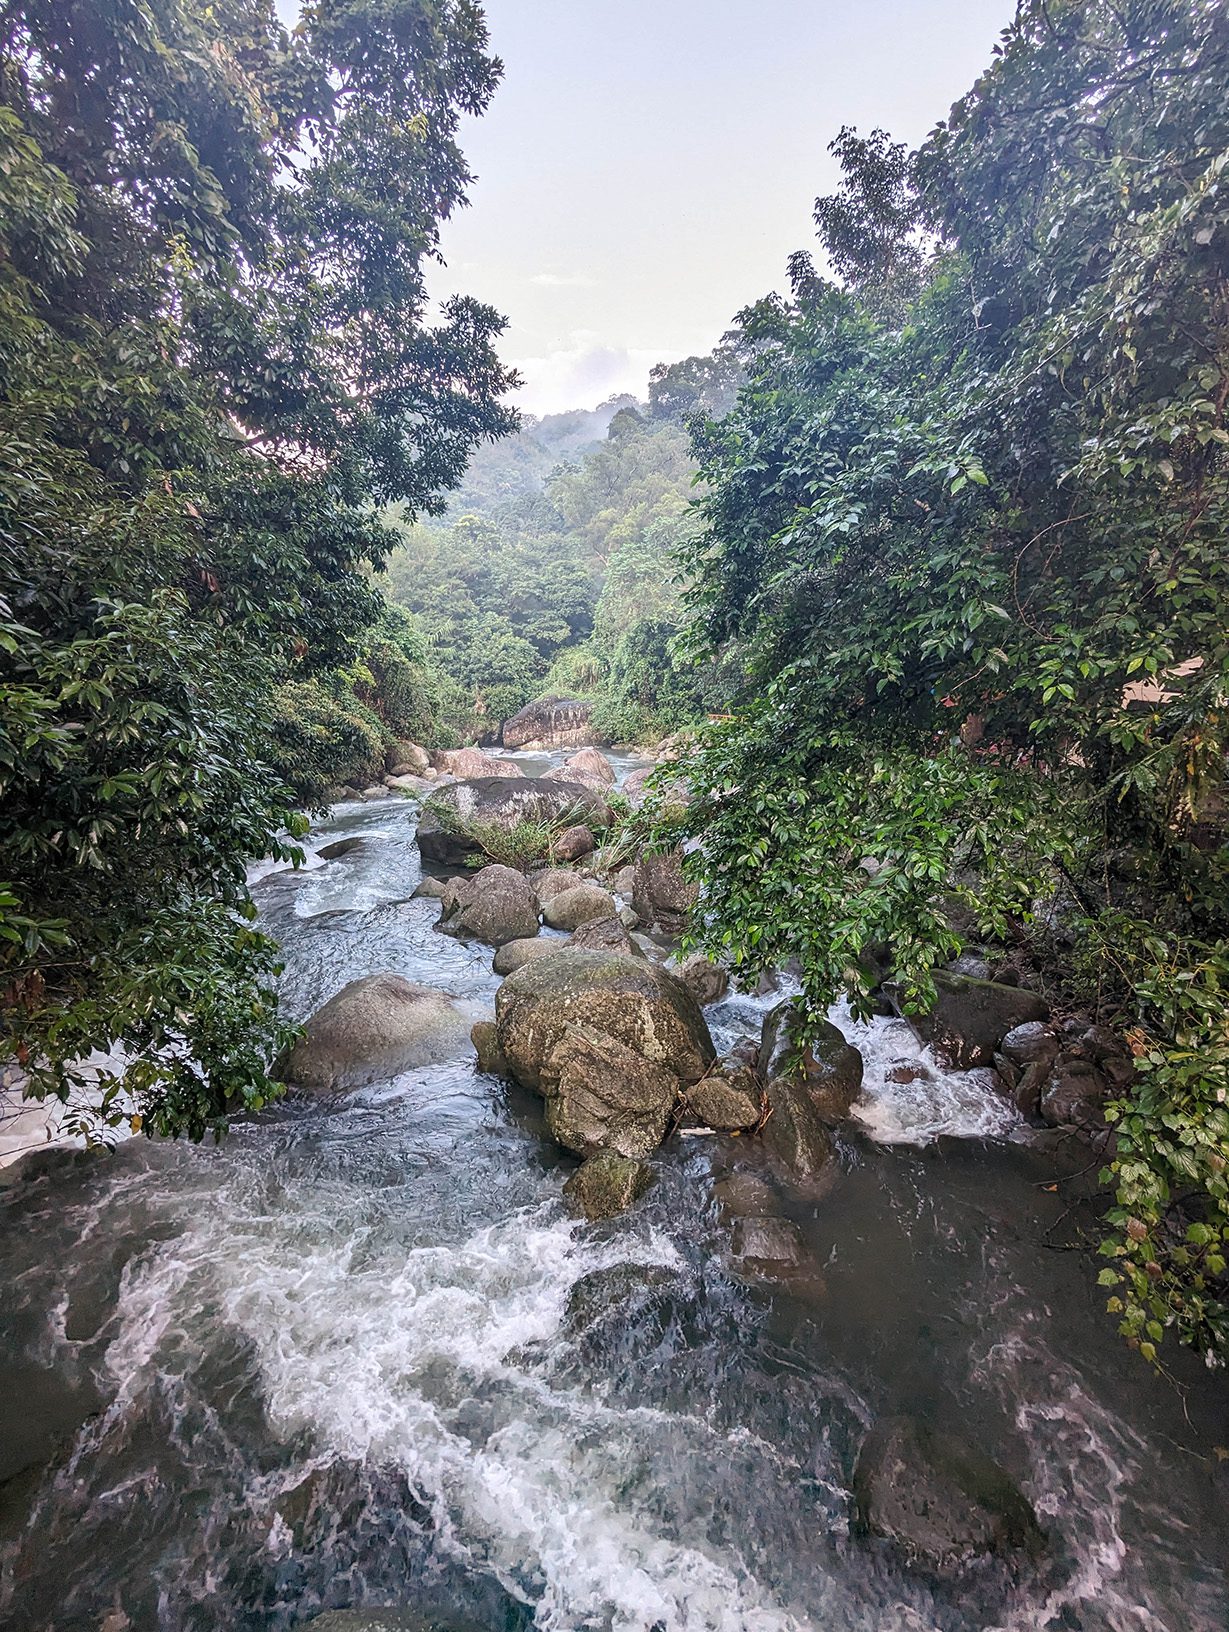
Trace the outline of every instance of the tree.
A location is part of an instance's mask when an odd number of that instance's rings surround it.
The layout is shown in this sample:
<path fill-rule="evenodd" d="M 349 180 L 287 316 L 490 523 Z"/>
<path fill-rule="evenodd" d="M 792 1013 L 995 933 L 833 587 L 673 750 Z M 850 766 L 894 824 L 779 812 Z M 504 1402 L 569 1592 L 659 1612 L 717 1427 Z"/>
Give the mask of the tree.
<path fill-rule="evenodd" d="M 288 793 L 269 767 L 274 684 L 305 683 L 348 662 L 380 603 L 364 574 L 391 546 L 370 500 L 435 512 L 475 443 L 513 425 L 497 398 L 513 382 L 491 348 L 502 322 L 489 307 L 458 297 L 429 328 L 423 270 L 470 179 L 455 140 L 461 114 L 482 112 L 499 77 L 478 6 L 458 0 L 316 0 L 289 36 L 264 0 L 15 0 L 0 5 L 0 684 L 0 837 L 5 1053 L 24 1064 L 33 1094 L 78 1099 L 82 1120 L 98 1131 L 124 1117 L 151 1130 L 194 1135 L 221 1126 L 228 1103 L 256 1106 L 271 1092 L 265 1066 L 282 1039 L 274 997 L 275 948 L 253 928 L 243 862 L 270 851 L 287 854 Z M 128 1068 L 81 1069 L 84 1053 L 120 1046 Z"/>
<path fill-rule="evenodd" d="M 693 768 L 697 793 L 689 818 L 707 891 L 705 939 L 754 970 L 799 957 L 810 1023 L 843 991 L 865 1004 L 868 952 L 886 949 L 911 1004 L 933 1000 L 932 969 L 959 949 L 952 896 L 994 936 L 1028 925 L 1036 893 L 1063 894 L 1085 953 L 1066 996 L 1099 999 L 1136 1040 L 1136 1083 L 1117 1106 L 1107 1281 L 1126 1336 L 1150 1355 L 1168 1326 L 1223 1356 L 1229 1327 L 1217 1290 L 1229 1221 L 1229 1047 L 1223 999 L 1229 980 L 1229 866 L 1224 843 L 1229 680 L 1229 195 L 1228 10 L 1221 0 L 1025 1 L 991 68 L 915 155 L 843 132 L 844 189 L 816 213 L 844 289 L 823 281 L 805 256 L 794 259 L 792 299 L 770 298 L 742 315 L 737 345 L 749 377 L 732 415 L 697 432 L 706 527 L 691 553 L 698 650 L 732 654 L 750 678 L 737 718 L 711 733 Z"/>

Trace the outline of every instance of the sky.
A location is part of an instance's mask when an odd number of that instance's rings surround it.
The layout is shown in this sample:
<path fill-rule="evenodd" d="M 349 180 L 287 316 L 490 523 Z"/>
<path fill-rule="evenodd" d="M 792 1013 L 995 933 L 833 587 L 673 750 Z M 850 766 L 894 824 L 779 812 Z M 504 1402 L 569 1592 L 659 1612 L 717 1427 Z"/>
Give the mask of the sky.
<path fill-rule="evenodd" d="M 431 278 L 433 294 L 469 293 L 495 306 L 510 319 L 500 353 L 525 376 L 518 404 L 535 414 L 592 406 L 618 391 L 644 395 L 650 366 L 712 349 L 740 309 L 785 283 L 786 260 L 796 248 L 814 248 L 813 200 L 839 179 L 826 146 L 843 124 L 887 130 L 915 146 L 989 63 L 996 37 L 1014 12 L 1014 0 L 486 0 L 492 47 L 505 63 L 505 77 L 486 115 L 464 126 L 462 144 L 476 179 L 469 202 L 443 229 L 445 265 Z"/>

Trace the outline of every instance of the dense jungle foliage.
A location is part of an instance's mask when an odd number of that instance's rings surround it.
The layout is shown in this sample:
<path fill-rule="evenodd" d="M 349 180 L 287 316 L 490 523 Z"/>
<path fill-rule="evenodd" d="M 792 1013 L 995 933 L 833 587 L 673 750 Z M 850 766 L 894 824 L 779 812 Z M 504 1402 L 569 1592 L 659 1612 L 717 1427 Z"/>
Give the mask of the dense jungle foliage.
<path fill-rule="evenodd" d="M 460 740 L 497 740 L 500 721 L 546 691 L 594 700 L 594 726 L 610 740 L 650 741 L 701 718 L 721 701 L 723 681 L 717 665 L 700 665 L 676 655 L 676 638 L 684 629 L 678 561 L 695 526 L 693 507 L 695 468 L 686 427 L 692 416 L 725 412 L 734 399 L 740 365 L 727 350 L 654 369 L 646 403 L 617 398 L 592 414 L 560 415 L 526 425 L 518 436 L 481 450 L 442 523 L 429 520 L 404 528 L 382 580 L 392 602 L 411 613 L 428 641 L 430 659 L 440 677 L 436 716 L 445 733 Z"/>
<path fill-rule="evenodd" d="M 1043 935 L 1033 904 L 1048 897 L 1061 932 L 1057 1001 L 1091 1006 L 1131 1032 L 1135 1084 L 1110 1111 L 1117 1140 L 1104 1179 L 1117 1190 L 1102 1278 L 1126 1336 L 1150 1357 L 1173 1326 L 1214 1358 L 1229 1352 L 1224 1249 L 1229 1225 L 1229 902 L 1225 767 L 1229 711 L 1229 8 L 1220 0 L 1025 0 L 991 67 L 917 152 L 845 130 L 835 143 L 845 183 L 815 209 L 834 284 L 798 255 L 789 298 L 770 297 L 742 314 L 735 343 L 749 375 L 735 412 L 698 432 L 704 526 L 686 552 L 697 655 L 735 654 L 747 681 L 734 719 L 711 731 L 691 767 L 697 794 L 688 819 L 710 914 L 701 932 L 712 949 L 752 972 L 798 958 L 813 1020 L 843 991 L 866 1003 L 869 952 L 888 960 L 916 1006 L 933 998 L 932 969 L 959 949 L 959 919 L 997 940 Z"/>
<path fill-rule="evenodd" d="M 368 578 L 393 543 L 372 503 L 431 512 L 464 472 L 473 445 L 514 426 L 499 397 L 513 382 L 492 348 L 503 323 L 489 307 L 458 297 L 429 325 L 423 277 L 443 220 L 462 203 L 469 176 L 455 139 L 460 116 L 482 112 L 499 77 L 479 8 L 465 0 L 314 0 L 289 36 L 265 0 L 2 0 L 0 18 L 0 913 L 4 1056 L 25 1065 L 34 1093 L 70 1099 L 78 1120 L 200 1135 L 232 1104 L 259 1105 L 268 1091 L 265 1066 L 282 1038 L 271 984 L 276 949 L 252 928 L 245 860 L 282 848 L 291 793 L 273 762 L 281 747 L 292 770 L 311 757 L 312 728 L 350 730 L 360 756 L 421 717 L 423 645 L 412 627 L 385 611 Z M 113 1044 L 125 1051 L 126 1074 L 73 1063 Z"/>

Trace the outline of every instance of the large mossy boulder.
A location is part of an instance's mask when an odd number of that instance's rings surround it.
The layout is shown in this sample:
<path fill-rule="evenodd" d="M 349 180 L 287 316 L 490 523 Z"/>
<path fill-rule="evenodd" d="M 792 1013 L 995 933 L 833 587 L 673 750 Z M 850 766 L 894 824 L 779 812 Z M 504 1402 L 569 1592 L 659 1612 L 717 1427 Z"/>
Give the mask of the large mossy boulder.
<path fill-rule="evenodd" d="M 396 973 L 378 973 L 349 983 L 307 1021 L 303 1034 L 282 1063 L 279 1075 L 289 1085 L 315 1093 L 343 1091 L 461 1053 L 468 1031 L 467 1022 L 445 995 L 414 983 Z"/>
<path fill-rule="evenodd" d="M 774 1007 L 766 1016 L 763 1024 L 757 1067 L 765 1081 L 781 1078 L 803 1090 L 821 1116 L 830 1121 L 844 1120 L 862 1090 L 863 1064 L 861 1056 L 834 1024 L 824 1021 L 806 1046 L 799 1046 L 789 1035 L 794 1006 L 787 1001 Z"/>
<path fill-rule="evenodd" d="M 456 867 L 483 853 L 483 838 L 488 829 L 510 833 L 521 822 L 556 824 L 571 813 L 582 812 L 586 822 L 599 827 L 609 826 L 612 816 L 609 806 L 597 792 L 580 784 L 557 781 L 548 783 L 522 777 L 500 775 L 458 781 L 433 793 L 423 806 L 417 830 L 417 842 L 424 859 Z"/>
<path fill-rule="evenodd" d="M 686 1086 L 699 1080 L 714 1061 L 715 1053 L 707 1025 L 691 993 L 665 970 L 645 959 L 567 946 L 554 956 L 528 963 L 505 981 L 496 996 L 496 1011 L 501 1043 L 514 1077 L 528 1088 L 542 1092 L 543 1072 L 554 1049 L 570 1030 L 581 1025 L 613 1037 L 651 1063 L 662 1066 Z"/>
<path fill-rule="evenodd" d="M 508 943 L 537 936 L 539 926 L 539 899 L 522 873 L 503 865 L 491 864 L 481 869 L 457 891 L 450 911 L 447 907 L 437 926 L 448 934 L 471 937 L 498 948 Z"/>
<path fill-rule="evenodd" d="M 856 1528 L 863 1534 L 877 1536 L 896 1544 L 911 1558 L 946 1574 L 988 1553 L 1037 1555 L 1045 1541 L 1031 1506 L 1007 1473 L 980 1450 L 910 1419 L 893 1417 L 871 1430 L 859 1454 L 853 1484 Z"/>
<path fill-rule="evenodd" d="M 929 1015 L 913 1019 L 914 1028 L 950 1068 L 963 1070 L 992 1065 L 996 1053 L 1007 1034 L 1027 1023 L 1046 1019 L 1049 1012 L 1045 999 L 1027 989 L 940 971 L 935 973 L 937 1000 Z"/>

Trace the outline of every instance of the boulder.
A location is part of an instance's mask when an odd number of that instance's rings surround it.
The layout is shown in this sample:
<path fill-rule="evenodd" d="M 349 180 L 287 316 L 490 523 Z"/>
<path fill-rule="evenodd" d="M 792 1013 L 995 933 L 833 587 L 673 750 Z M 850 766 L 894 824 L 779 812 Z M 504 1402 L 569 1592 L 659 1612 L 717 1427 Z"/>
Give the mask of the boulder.
<path fill-rule="evenodd" d="M 530 703 L 502 723 L 501 736 L 503 746 L 508 749 L 529 748 L 545 749 L 579 747 L 596 741 L 590 722 L 592 705 L 585 701 L 551 695 Z"/>
<path fill-rule="evenodd" d="M 557 938 L 537 936 L 533 938 L 522 938 L 503 943 L 497 950 L 493 962 L 493 969 L 496 974 L 506 976 L 513 973 L 524 964 L 534 959 L 558 953 L 566 943 Z"/>
<path fill-rule="evenodd" d="M 656 774 L 658 766 L 649 766 L 630 772 L 619 791 L 627 798 L 633 809 L 642 809 L 649 796 L 649 782 Z M 660 781 L 657 785 L 657 803 L 663 807 L 685 807 L 690 803 L 691 791 L 688 782 L 677 775 Z"/>
<path fill-rule="evenodd" d="M 760 1120 L 763 1103 L 763 1088 L 754 1071 L 738 1061 L 722 1062 L 697 1083 L 684 1091 L 682 1125 L 706 1127 L 719 1131 L 739 1131 L 754 1128 Z"/>
<path fill-rule="evenodd" d="M 319 859 L 329 861 L 338 859 L 366 847 L 368 841 L 362 835 L 352 835 L 332 842 L 319 848 L 316 853 Z"/>
<path fill-rule="evenodd" d="M 565 829 L 554 838 L 551 845 L 552 856 L 561 861 L 568 862 L 580 859 L 591 854 L 596 849 L 596 841 L 590 828 L 584 825 L 575 825 Z"/>
<path fill-rule="evenodd" d="M 631 771 L 625 779 L 620 791 L 628 800 L 633 809 L 638 809 L 644 804 L 647 794 L 647 783 L 657 769 L 654 765 Z"/>
<path fill-rule="evenodd" d="M 1103 1107 L 1109 1091 L 1104 1076 L 1091 1061 L 1062 1057 L 1056 1061 L 1040 1088 L 1037 1108 L 1042 1119 L 1051 1126 L 1063 1126 L 1099 1131 L 1106 1127 Z"/>
<path fill-rule="evenodd" d="M 595 747 L 586 747 L 566 760 L 563 764 L 544 773 L 544 779 L 573 781 L 601 790 L 611 789 L 616 781 L 616 774 L 609 760 Z"/>
<path fill-rule="evenodd" d="M 389 774 L 396 775 L 415 774 L 421 775 L 431 768 L 431 756 L 424 747 L 407 740 L 402 740 L 395 743 L 388 756 Z"/>
<path fill-rule="evenodd" d="M 698 1081 L 714 1061 L 715 1053 L 705 1020 L 691 995 L 682 984 L 648 960 L 568 946 L 552 957 L 537 959 L 523 966 L 504 982 L 495 999 L 500 1041 L 513 1076 L 524 1086 L 542 1092 L 558 1076 L 559 1062 L 547 1066 L 553 1051 L 563 1038 L 580 1025 L 613 1038 L 650 1063 L 660 1066 L 685 1086 Z"/>
<path fill-rule="evenodd" d="M 358 797 L 365 802 L 372 802 L 392 797 L 391 790 L 382 784 L 372 784 L 360 790 Z"/>
<path fill-rule="evenodd" d="M 589 920 L 579 926 L 572 935 L 569 944 L 576 947 L 585 947 L 607 952 L 639 957 L 643 956 L 641 949 L 633 942 L 626 928 L 618 916 L 611 915 Z"/>
<path fill-rule="evenodd" d="M 575 888 L 587 882 L 580 874 L 570 868 L 550 868 L 533 876 L 530 881 L 536 892 L 540 901 L 544 904 L 556 895 Z"/>
<path fill-rule="evenodd" d="M 908 1419 L 894 1417 L 872 1429 L 859 1452 L 853 1483 L 856 1528 L 863 1534 L 877 1536 L 896 1544 L 912 1559 L 922 1561 L 942 1573 L 954 1571 L 979 1556 L 994 1553 L 1038 1553 L 1045 1540 L 1028 1500 L 1001 1467 L 974 1447 Z"/>
<path fill-rule="evenodd" d="M 582 881 L 571 889 L 554 894 L 543 905 L 543 919 L 552 928 L 569 931 L 574 931 L 587 922 L 616 915 L 615 903 L 609 893 L 597 885 Z"/>
<path fill-rule="evenodd" d="M 780 1078 L 803 1090 L 820 1115 L 831 1121 L 844 1120 L 861 1091 L 863 1063 L 860 1053 L 848 1043 L 838 1027 L 826 1021 L 821 1023 L 812 1041 L 803 1049 L 793 1043 L 789 1034 L 793 1005 L 787 1001 L 774 1007 L 764 1019 L 757 1069 L 765 1080 Z"/>
<path fill-rule="evenodd" d="M 482 1020 L 475 1023 L 471 1029 L 470 1037 L 477 1056 L 478 1071 L 497 1076 L 507 1076 L 507 1063 L 499 1047 L 497 1027 L 493 1021 Z"/>
<path fill-rule="evenodd" d="M 542 781 L 503 774 L 459 781 L 434 791 L 422 808 L 417 830 L 417 843 L 423 856 L 446 865 L 462 865 L 471 857 L 484 853 L 479 835 L 484 827 L 509 832 L 523 821 L 553 823 L 579 807 L 585 811 L 587 821 L 599 826 L 608 826 L 612 815 L 606 802 L 592 790 L 574 784 Z"/>
<path fill-rule="evenodd" d="M 769 1112 L 760 1135 L 766 1150 L 797 1179 L 812 1180 L 818 1177 L 834 1157 L 832 1142 L 822 1118 L 805 1091 L 779 1078 L 768 1083 L 765 1091 Z"/>
<path fill-rule="evenodd" d="M 563 1193 L 570 1210 L 592 1222 L 615 1216 L 630 1207 L 648 1188 L 652 1181 L 652 1171 L 643 1161 L 626 1157 L 605 1150 L 586 1159 L 563 1187 Z"/>
<path fill-rule="evenodd" d="M 472 746 L 456 750 L 444 750 L 436 756 L 438 769 L 444 770 L 458 779 L 470 779 L 492 777 L 521 779 L 525 775 L 519 764 L 506 758 L 487 754 L 477 747 Z"/>
<path fill-rule="evenodd" d="M 425 898 L 442 900 L 451 899 L 455 896 L 455 891 L 452 881 L 446 881 L 430 876 L 424 876 L 412 892 L 412 899 Z"/>
<path fill-rule="evenodd" d="M 643 1157 L 658 1146 L 665 1134 L 680 1085 L 675 1074 L 604 1031 L 578 1024 L 559 1040 L 543 1064 L 540 1082 L 546 1100 L 545 1119 L 552 1136 L 566 1148 L 586 1156 L 605 1149 L 626 1157 Z"/>
<path fill-rule="evenodd" d="M 393 973 L 379 973 L 349 983 L 307 1021 L 303 1036 L 293 1045 L 280 1070 L 281 1079 L 295 1087 L 318 1093 L 346 1090 L 457 1054 L 463 1047 L 467 1024 L 446 996 Z"/>
<path fill-rule="evenodd" d="M 428 786 L 427 780 L 416 773 L 407 773 L 398 775 L 389 774 L 384 780 L 386 788 L 392 793 L 399 793 L 403 795 L 412 795 L 424 792 Z"/>
<path fill-rule="evenodd" d="M 633 883 L 633 906 L 643 923 L 650 925 L 657 923 L 670 934 L 681 932 L 690 911 L 698 899 L 698 887 L 684 878 L 682 871 L 683 852 L 679 847 L 667 852 L 645 852 L 636 862 Z"/>
<path fill-rule="evenodd" d="M 323 803 L 330 806 L 339 803 L 344 803 L 356 800 L 360 797 L 358 790 L 347 785 L 330 785 L 323 790 Z"/>
<path fill-rule="evenodd" d="M 1000 1051 L 1013 1065 L 1023 1067 L 1039 1062 L 1049 1063 L 1056 1057 L 1059 1047 L 1059 1040 L 1052 1027 L 1039 1020 L 1033 1020 L 1016 1026 L 1003 1037 L 999 1045 Z"/>
<path fill-rule="evenodd" d="M 457 892 L 451 909 L 447 908 L 437 927 L 452 935 L 469 936 L 496 947 L 512 941 L 537 936 L 539 925 L 539 905 L 537 896 L 521 872 L 493 863 L 481 869 Z"/>
<path fill-rule="evenodd" d="M 1044 1020 L 1049 1013 L 1047 1003 L 1037 994 L 1026 989 L 939 971 L 934 975 L 939 997 L 929 1015 L 912 1019 L 915 1028 L 949 1067 L 961 1070 L 990 1065 L 1005 1036 L 1025 1023 Z"/>
<path fill-rule="evenodd" d="M 721 1001 L 727 994 L 729 987 L 729 974 L 725 968 L 713 962 L 702 953 L 696 953 L 679 963 L 672 971 L 688 988 L 702 1007 Z"/>

